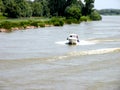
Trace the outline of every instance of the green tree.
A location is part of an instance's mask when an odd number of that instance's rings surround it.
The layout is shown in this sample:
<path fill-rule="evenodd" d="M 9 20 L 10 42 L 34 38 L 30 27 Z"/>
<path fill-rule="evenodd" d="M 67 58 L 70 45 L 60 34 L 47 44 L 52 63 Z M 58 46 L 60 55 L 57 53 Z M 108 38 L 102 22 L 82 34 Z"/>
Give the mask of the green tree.
<path fill-rule="evenodd" d="M 32 16 L 32 10 L 30 4 L 25 0 L 15 0 L 15 2 L 17 5 L 19 9 L 19 17 L 28 17 Z"/>
<path fill-rule="evenodd" d="M 82 11 L 82 14 L 86 16 L 91 14 L 93 11 L 94 5 L 94 1 L 96 0 L 84 0 L 85 4 Z"/>
<path fill-rule="evenodd" d="M 66 0 L 49 0 L 49 1 L 50 14 L 53 16 L 62 16 L 64 13 Z"/>
<path fill-rule="evenodd" d="M 0 12 L 2 12 L 4 8 L 3 2 L 4 1 L 0 0 Z"/>
<path fill-rule="evenodd" d="M 43 7 L 41 3 L 36 1 L 34 2 L 33 2 L 32 6 L 33 12 L 33 16 L 42 16 L 43 14 L 43 8 L 42 10 Z"/>
<path fill-rule="evenodd" d="M 66 6 L 70 6 L 70 5 L 78 3 L 77 2 L 77 0 L 67 0 L 66 2 Z"/>
<path fill-rule="evenodd" d="M 35 12 L 36 13 L 38 17 L 39 16 L 50 16 L 50 10 L 48 6 L 48 0 L 34 0 L 33 5 L 33 11 L 34 9 L 33 14 L 33 16 Z M 37 5 L 37 6 L 36 7 L 36 5 Z"/>
<path fill-rule="evenodd" d="M 4 15 L 9 16 L 7 17 L 17 18 L 18 16 L 18 12 L 17 12 L 19 8 L 17 6 L 14 1 L 15 0 L 8 0 L 8 3 L 7 1 L 6 3 L 7 0 L 4 0 L 4 4 L 5 8 Z"/>
<path fill-rule="evenodd" d="M 95 10 L 89 15 L 92 20 L 101 20 L 102 18 L 99 13 Z"/>
<path fill-rule="evenodd" d="M 43 8 L 43 16 L 50 16 L 50 10 L 48 6 L 49 2 L 48 4 L 48 0 L 41 0 L 41 3 L 43 7 L 42 10 Z"/>
<path fill-rule="evenodd" d="M 78 6 L 81 10 L 84 5 L 81 1 L 82 0 L 67 0 L 66 3 L 66 7 L 69 6 L 71 6 L 73 4 L 77 6 Z"/>
<path fill-rule="evenodd" d="M 65 14 L 66 18 L 71 19 L 75 19 L 79 20 L 82 14 L 81 13 L 81 9 L 75 5 L 74 4 L 72 5 L 67 7 L 65 11 Z"/>
<path fill-rule="evenodd" d="M 3 1 L 5 8 L 4 15 L 8 15 L 6 16 L 13 18 L 26 17 L 30 17 L 32 14 L 31 7 L 30 6 L 26 0 L 3 0 Z"/>

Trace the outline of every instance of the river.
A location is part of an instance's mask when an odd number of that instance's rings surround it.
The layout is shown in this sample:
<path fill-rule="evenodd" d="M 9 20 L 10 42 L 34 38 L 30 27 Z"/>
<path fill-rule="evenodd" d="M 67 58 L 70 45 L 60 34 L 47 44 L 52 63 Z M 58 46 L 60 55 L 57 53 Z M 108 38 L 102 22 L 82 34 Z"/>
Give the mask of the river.
<path fill-rule="evenodd" d="M 15 31 L 11 33 L 0 33 L 0 90 L 120 90 L 120 16 L 101 16 L 103 17 L 102 21 L 83 22 L 79 24 L 64 25 L 63 27 L 48 27 L 35 29 L 23 30 Z M 77 45 L 66 45 L 66 39 L 71 33 L 75 33 L 79 35 L 80 43 Z"/>

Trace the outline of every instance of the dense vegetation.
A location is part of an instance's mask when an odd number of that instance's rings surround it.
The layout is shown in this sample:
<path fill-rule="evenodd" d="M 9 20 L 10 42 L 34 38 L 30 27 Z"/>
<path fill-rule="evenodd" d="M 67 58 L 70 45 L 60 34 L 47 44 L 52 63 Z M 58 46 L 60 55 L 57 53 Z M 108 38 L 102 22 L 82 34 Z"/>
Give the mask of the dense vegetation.
<path fill-rule="evenodd" d="M 81 16 L 86 16 L 90 15 L 96 10 L 92 9 L 94 8 L 94 0 L 84 0 L 85 4 L 82 3 L 81 0 L 33 0 L 35 1 L 27 0 L 0 0 L 0 11 L 3 15 L 4 16 L 11 18 L 15 18 L 28 17 L 39 17 L 44 16 L 48 17 L 57 16 L 66 16 L 68 18 L 73 18 L 80 19 Z"/>
<path fill-rule="evenodd" d="M 33 0 L 35 1 L 27 0 L 0 0 L 0 18 L 1 20 L 7 18 L 19 18 L 19 19 L 23 18 L 40 17 L 44 17 L 49 18 L 49 20 L 42 22 L 42 25 L 44 26 L 43 23 L 48 24 L 48 22 L 52 22 L 52 25 L 58 26 L 60 23 L 60 26 L 64 24 L 65 23 L 80 23 L 81 21 L 94 20 L 101 20 L 101 16 L 100 15 L 94 8 L 94 0 L 84 0 L 84 3 L 81 2 L 81 0 Z M 10 21 L 5 21 L 1 22 L 0 20 L 0 28 L 4 28 L 11 29 L 13 27 L 17 26 L 21 26 L 23 25 L 21 23 L 21 22 L 14 22 L 15 25 L 11 25 Z M 31 25 L 36 26 L 34 23 L 38 24 L 37 25 L 37 27 L 39 23 L 41 23 L 41 21 L 38 21 L 40 22 L 34 20 L 31 22 L 33 23 L 26 22 L 23 21 L 24 25 L 23 26 L 25 26 Z M 52 17 L 56 17 L 54 21 L 53 21 Z M 59 22 L 56 22 L 57 21 Z M 7 25 L 9 26 L 6 26 Z"/>
<path fill-rule="evenodd" d="M 98 10 L 99 13 L 103 15 L 120 15 L 120 9 L 101 9 L 103 10 Z"/>

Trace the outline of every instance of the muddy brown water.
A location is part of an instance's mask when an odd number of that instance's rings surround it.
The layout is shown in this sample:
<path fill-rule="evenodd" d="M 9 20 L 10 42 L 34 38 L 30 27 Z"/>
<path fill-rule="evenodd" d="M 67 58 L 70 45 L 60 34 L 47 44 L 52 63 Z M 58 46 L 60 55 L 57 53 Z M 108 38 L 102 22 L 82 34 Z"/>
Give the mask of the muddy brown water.
<path fill-rule="evenodd" d="M 49 27 L 34 29 L 15 31 L 11 33 L 0 33 L 0 90 L 120 90 L 120 16 L 103 16 L 103 21 L 83 22 L 80 24 L 65 25 L 62 27 Z M 76 45 L 71 46 L 66 44 L 66 39 L 71 33 L 75 33 L 79 35 L 80 43 Z"/>

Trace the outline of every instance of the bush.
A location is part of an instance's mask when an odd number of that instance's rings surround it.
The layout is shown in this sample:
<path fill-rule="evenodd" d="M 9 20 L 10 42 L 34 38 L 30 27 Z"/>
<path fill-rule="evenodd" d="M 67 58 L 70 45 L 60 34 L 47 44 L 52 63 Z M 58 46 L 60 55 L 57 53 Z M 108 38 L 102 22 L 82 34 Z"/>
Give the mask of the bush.
<path fill-rule="evenodd" d="M 52 25 L 54 24 L 50 21 L 52 20 L 47 20 L 49 21 L 45 21 L 43 22 L 47 25 Z"/>
<path fill-rule="evenodd" d="M 64 21 L 60 20 L 59 22 L 60 26 L 63 26 L 64 25 Z"/>
<path fill-rule="evenodd" d="M 20 23 L 18 22 L 9 22 L 11 23 L 11 27 L 14 27 L 12 28 L 16 27 L 20 27 Z"/>
<path fill-rule="evenodd" d="M 76 23 L 74 24 L 79 24 L 80 22 L 80 20 L 74 19 L 67 19 L 66 18 L 65 23 L 69 24 Z"/>
<path fill-rule="evenodd" d="M 40 22 L 36 21 L 33 21 L 29 24 L 32 26 L 38 27 L 39 26 L 38 23 Z"/>
<path fill-rule="evenodd" d="M 55 17 L 52 17 L 50 21 L 52 24 L 58 21 L 59 19 Z"/>
<path fill-rule="evenodd" d="M 45 23 L 43 22 L 39 23 L 38 22 L 38 26 L 43 27 L 45 27 Z"/>
<path fill-rule="evenodd" d="M 57 21 L 52 24 L 55 26 L 60 26 L 59 21 L 58 23 Z"/>
<path fill-rule="evenodd" d="M 63 26 L 64 24 L 64 22 L 62 18 L 58 18 L 54 17 L 49 21 L 55 26 Z"/>
<path fill-rule="evenodd" d="M 91 13 L 90 18 L 90 19 L 95 20 L 101 20 L 102 18 L 98 12 L 96 11 L 95 11 Z"/>
<path fill-rule="evenodd" d="M 71 19 L 71 18 L 79 20 L 82 14 L 80 8 L 77 6 L 73 4 L 73 5 L 66 7 L 65 11 L 65 15 L 67 19 Z"/>
<path fill-rule="evenodd" d="M 22 25 L 30 25 L 30 22 L 28 21 L 23 21 L 19 23 Z"/>
<path fill-rule="evenodd" d="M 86 16 L 82 16 L 80 19 L 80 21 L 90 21 L 90 17 Z"/>
<path fill-rule="evenodd" d="M 20 27 L 24 27 L 25 28 L 30 25 L 30 22 L 28 21 L 24 21 L 20 22 Z"/>
<path fill-rule="evenodd" d="M 72 24 L 72 23 L 71 19 L 66 19 L 65 22 L 67 24 Z"/>
<path fill-rule="evenodd" d="M 11 22 L 7 21 L 3 21 L 5 22 L 1 22 L 0 27 L 1 28 L 2 28 L 6 29 L 11 30 L 12 26 Z"/>

